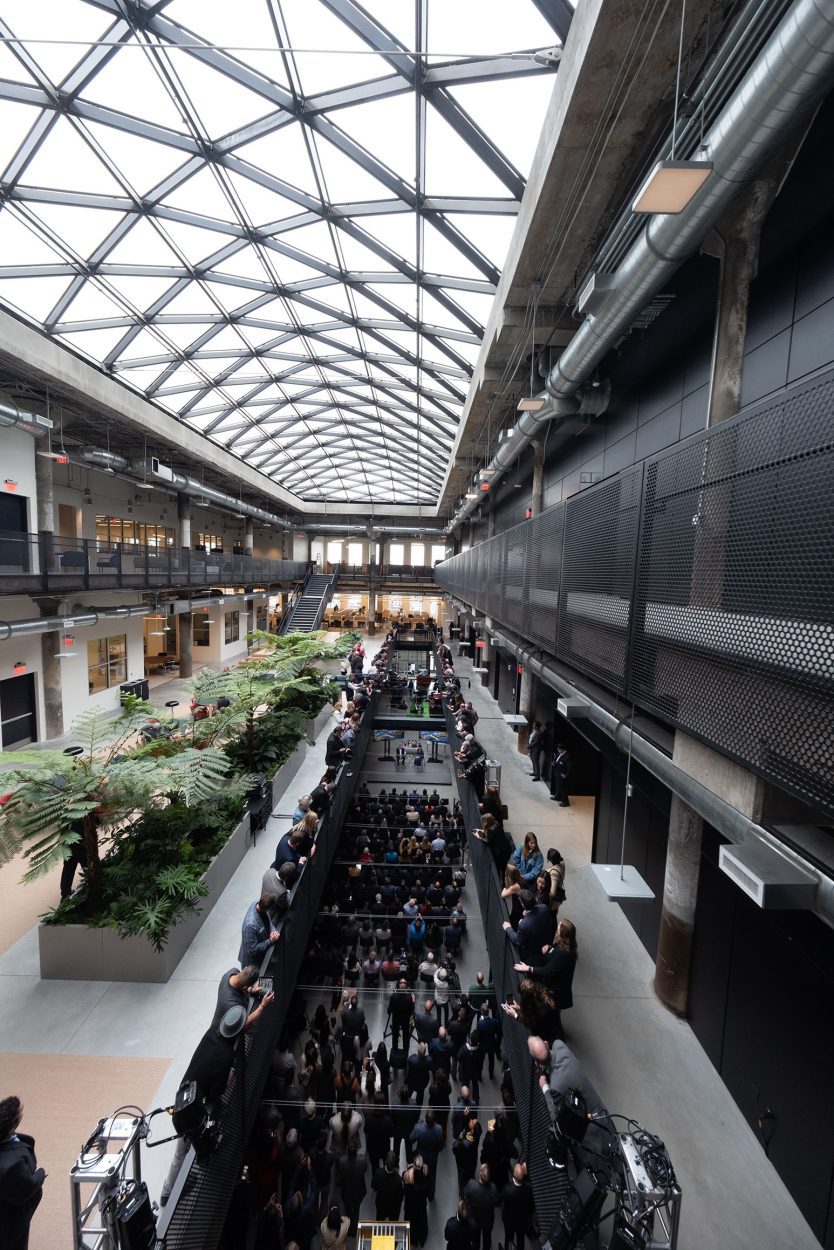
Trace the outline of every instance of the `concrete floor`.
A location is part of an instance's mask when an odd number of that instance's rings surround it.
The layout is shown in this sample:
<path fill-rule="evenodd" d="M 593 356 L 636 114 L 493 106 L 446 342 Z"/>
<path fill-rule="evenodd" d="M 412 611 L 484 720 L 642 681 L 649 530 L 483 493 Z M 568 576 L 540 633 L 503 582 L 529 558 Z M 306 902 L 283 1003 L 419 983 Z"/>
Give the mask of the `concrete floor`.
<path fill-rule="evenodd" d="M 455 661 L 479 715 L 478 735 L 490 754 L 503 762 L 502 790 L 510 812 L 508 827 L 517 836 L 532 828 L 544 846 L 558 845 L 568 864 L 564 913 L 578 925 L 580 959 L 574 988 L 575 1008 L 564 1017 L 569 1042 L 612 1109 L 633 1116 L 666 1142 L 683 1192 L 681 1250 L 818 1250 L 818 1244 L 687 1024 L 670 1015 L 656 1000 L 651 987 L 653 964 L 617 905 L 607 901 L 589 868 L 593 800 L 578 798 L 568 810 L 551 803 L 545 785 L 531 781 L 527 757 L 517 754 L 515 735 L 475 675 L 468 690 L 469 661 Z M 220 974 L 235 963 L 243 912 L 254 897 L 287 820 L 274 819 L 238 869 L 168 986 L 39 981 L 35 926 L 0 958 L 0 989 L 5 1007 L 0 1019 L 0 1051 L 95 1056 L 161 1057 L 169 1061 L 166 1073 L 151 1101 L 151 1107 L 170 1103 L 195 1046 L 211 1018 Z M 455 1210 L 455 1175 L 448 1146 L 438 1173 L 438 1195 L 430 1216 L 430 1245 L 436 1245 L 443 1220 Z M 297 796 L 315 784 L 322 771 L 326 726 L 275 810 L 290 812 Z M 144 1151 L 143 1170 L 153 1197 L 158 1197 L 172 1147 Z M 474 928 L 461 963 L 464 984 L 478 965 L 474 890 L 470 887 L 465 900 Z M 77 1139 L 83 1141 L 99 1117 L 115 1109 L 90 1103 L 86 1120 L 78 1124 Z M 54 1168 L 47 1184 L 66 1187 L 69 1202 L 67 1175 Z M 31 1250 L 46 1249 L 35 1217 Z M 481 1099 L 487 1104 L 496 1089 L 485 1082 Z M 372 1035 L 382 1024 L 380 1004 Z"/>

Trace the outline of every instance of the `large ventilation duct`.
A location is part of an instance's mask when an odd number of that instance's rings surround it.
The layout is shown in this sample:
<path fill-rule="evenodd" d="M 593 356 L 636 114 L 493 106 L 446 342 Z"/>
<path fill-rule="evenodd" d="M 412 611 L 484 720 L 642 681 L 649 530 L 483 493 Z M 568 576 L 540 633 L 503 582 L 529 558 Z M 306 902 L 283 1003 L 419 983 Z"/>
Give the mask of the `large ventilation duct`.
<path fill-rule="evenodd" d="M 210 596 L 191 600 L 166 601 L 158 608 L 145 604 L 98 607 L 75 604 L 71 610 L 59 616 L 28 618 L 10 622 L 0 621 L 0 641 L 41 634 L 55 630 L 65 630 L 92 627 L 101 621 L 157 615 L 170 606 L 171 610 L 164 612 L 164 616 L 185 614 L 197 609 L 218 605 L 250 602 L 264 596 L 251 592 L 244 594 L 230 594 Z"/>
<path fill-rule="evenodd" d="M 291 528 L 290 522 L 278 515 L 249 504 L 206 485 L 186 475 L 178 474 L 154 458 L 147 460 L 142 458 L 130 460 L 117 454 L 101 449 L 83 449 L 74 452 L 70 458 L 75 463 L 112 472 L 130 473 L 142 477 L 137 485 L 150 481 L 153 486 L 164 485 L 167 489 L 206 501 L 237 514 L 286 529 Z"/>
<path fill-rule="evenodd" d="M 53 426 L 52 421 L 43 415 L 22 410 L 8 400 L 0 400 L 0 427 L 20 429 L 36 438 L 42 438 Z"/>
<path fill-rule="evenodd" d="M 528 445 L 532 437 L 568 403 L 610 350 L 629 331 L 636 317 L 698 246 L 742 188 L 798 126 L 810 116 L 820 100 L 834 85 L 834 9 L 829 0 L 797 0 L 775 31 L 704 139 L 703 157 L 713 163 L 713 172 L 693 199 L 680 213 L 653 216 L 610 280 L 610 290 L 599 310 L 587 317 L 547 377 L 544 408 L 537 413 L 522 413 L 504 452 L 502 447 L 490 467 L 498 474 Z M 471 513 L 478 501 L 466 501 L 449 524 L 453 529 Z"/>

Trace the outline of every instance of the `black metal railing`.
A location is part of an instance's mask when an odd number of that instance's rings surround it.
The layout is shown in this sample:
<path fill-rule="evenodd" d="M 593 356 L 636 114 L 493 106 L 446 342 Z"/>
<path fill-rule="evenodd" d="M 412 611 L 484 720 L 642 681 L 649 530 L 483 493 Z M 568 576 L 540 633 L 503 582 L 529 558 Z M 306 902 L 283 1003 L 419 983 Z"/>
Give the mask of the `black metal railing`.
<path fill-rule="evenodd" d="M 834 667 L 831 663 L 831 622 L 834 618 L 834 562 L 819 555 L 830 551 L 834 532 L 834 373 L 771 398 L 717 428 L 691 438 L 436 566 L 437 585 L 568 665 L 665 721 L 704 741 L 814 807 L 834 815 Z"/>
<path fill-rule="evenodd" d="M 527 1046 L 528 1033 L 521 1024 L 504 1014 L 502 1018 L 504 1062 L 509 1065 L 529 1176 L 533 1189 L 539 1226 L 544 1232 L 553 1226 L 567 1190 L 567 1180 L 559 1180 L 549 1163 L 544 1146 L 550 1121 L 545 1102 L 538 1083 L 538 1076 Z M 469 780 L 458 776 L 455 769 L 455 779 L 466 831 L 470 860 L 469 878 L 475 881 L 490 966 L 491 977 L 499 1007 L 511 993 L 518 999 L 519 974 L 514 969 L 517 955 L 502 926 L 509 918 L 509 911 L 501 896 L 502 884 L 492 851 L 487 844 L 472 835 L 472 830 L 481 824 L 478 795 Z M 444 706 L 451 753 L 458 743 L 454 715 Z"/>
<path fill-rule="evenodd" d="M 261 973 L 272 977 L 275 997 L 255 1027 L 243 1035 L 235 1080 L 223 1101 L 222 1139 L 218 1148 L 203 1166 L 197 1164 L 193 1151 L 189 1152 L 156 1233 L 165 1239 L 166 1250 L 213 1250 L 219 1242 L 232 1194 L 241 1172 L 246 1148 L 262 1098 L 272 1058 L 281 1033 L 314 920 L 372 730 L 378 696 L 373 696 L 354 742 L 352 758 L 341 767 L 329 809 L 321 816 L 314 851 L 299 876 L 287 911 L 277 926 L 282 936 L 264 960 Z"/>
<path fill-rule="evenodd" d="M 199 550 L 171 546 L 158 547 L 101 541 L 97 539 L 70 539 L 47 533 L 36 534 L 0 531 L 0 588 L 60 592 L 68 590 L 178 586 L 188 587 L 298 581 L 305 576 L 308 567 L 305 562 L 262 558 L 235 551 Z"/>

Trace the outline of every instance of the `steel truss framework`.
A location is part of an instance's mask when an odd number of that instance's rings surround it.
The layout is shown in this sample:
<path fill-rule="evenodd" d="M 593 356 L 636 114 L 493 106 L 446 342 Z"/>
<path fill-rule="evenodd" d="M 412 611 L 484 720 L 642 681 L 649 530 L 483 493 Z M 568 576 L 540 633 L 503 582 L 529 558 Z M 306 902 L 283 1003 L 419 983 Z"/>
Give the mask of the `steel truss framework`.
<path fill-rule="evenodd" d="M 522 33 L 531 49 L 562 43 L 573 11 L 567 0 L 518 0 L 512 5 L 464 0 L 256 0 L 230 5 L 188 0 L 50 0 L 40 5 L 0 2 L 0 170 L 0 299 L 182 420 L 306 500 L 432 502 L 437 498 L 508 239 L 525 183 L 520 171 L 462 102 L 488 84 L 503 118 L 536 140 L 553 79 L 552 69 L 524 54 L 425 55 L 454 43 L 477 47 L 445 20 L 457 7 L 488 22 L 491 47 L 514 47 Z M 85 48 L 19 42 L 63 36 Z M 346 59 L 292 50 L 313 47 L 344 50 Z M 244 42 L 269 51 L 235 51 Z"/>

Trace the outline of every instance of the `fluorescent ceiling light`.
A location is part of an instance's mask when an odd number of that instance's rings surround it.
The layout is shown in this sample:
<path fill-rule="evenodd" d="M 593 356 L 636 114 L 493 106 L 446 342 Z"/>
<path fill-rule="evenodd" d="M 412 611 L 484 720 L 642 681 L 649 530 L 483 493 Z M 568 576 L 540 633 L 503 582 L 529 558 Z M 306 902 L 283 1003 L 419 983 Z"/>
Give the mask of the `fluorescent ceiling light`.
<path fill-rule="evenodd" d="M 489 468 L 485 468 L 480 471 L 482 477 L 491 476 L 495 474 L 496 470 Z"/>
<path fill-rule="evenodd" d="M 655 166 L 642 186 L 632 206 L 634 213 L 674 214 L 681 212 L 707 180 L 713 169 L 712 163 L 707 161 L 660 161 Z"/>
<path fill-rule="evenodd" d="M 517 410 L 521 412 L 539 412 L 545 405 L 545 400 L 540 398 L 527 397 L 520 399 L 517 406 Z"/>
<path fill-rule="evenodd" d="M 470 492 L 465 495 L 466 500 L 476 500 L 480 498 L 480 494 L 476 492 Z"/>

